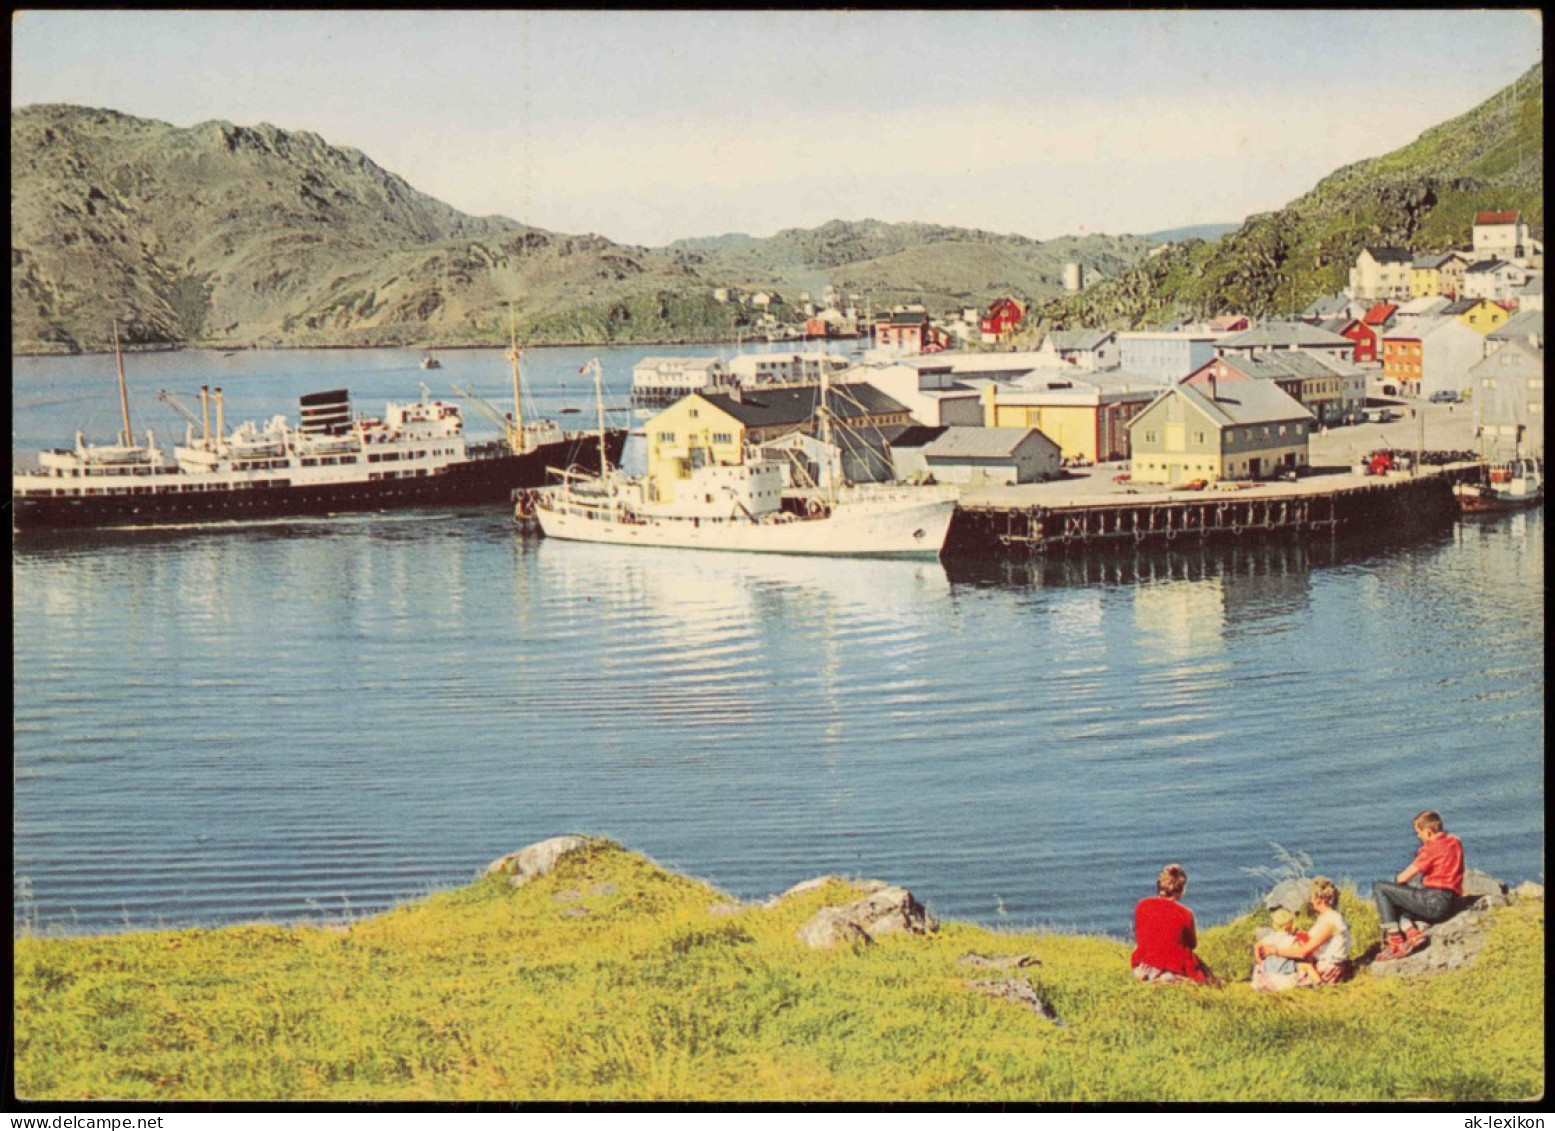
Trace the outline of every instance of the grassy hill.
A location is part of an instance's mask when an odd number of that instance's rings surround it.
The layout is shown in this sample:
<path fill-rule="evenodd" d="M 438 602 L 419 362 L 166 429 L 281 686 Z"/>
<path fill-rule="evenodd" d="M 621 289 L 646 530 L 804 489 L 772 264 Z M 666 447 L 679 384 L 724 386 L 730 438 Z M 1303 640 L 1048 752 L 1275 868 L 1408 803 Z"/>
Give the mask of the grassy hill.
<path fill-rule="evenodd" d="M 715 286 L 775 288 L 791 299 L 832 282 L 856 288 L 867 282 L 877 307 L 910 298 L 946 308 L 984 304 L 1011 291 L 1037 298 L 1055 294 L 1062 261 L 1074 257 L 1099 274 L 1114 274 L 1143 258 L 1148 242 L 1131 237 L 1042 242 L 931 225 L 836 222 L 760 240 L 736 236 L 684 241 L 659 250 L 617 244 L 598 235 L 560 235 L 501 217 L 469 217 L 421 193 L 356 150 L 332 146 L 311 133 L 211 121 L 186 129 L 103 110 L 40 104 L 11 112 L 13 352 L 103 349 L 117 316 L 130 342 L 213 345 L 493 344 L 506 338 L 510 302 L 525 340 L 594 342 L 733 339 L 754 321 L 746 309 L 712 300 Z"/>
<path fill-rule="evenodd" d="M 1544 1092 L 1543 899 L 1492 912 L 1486 946 L 1468 967 L 1428 978 L 1376 978 L 1364 970 L 1350 985 L 1267 996 L 1247 986 L 1254 916 L 1200 931 L 1200 953 L 1234 983 L 1223 990 L 1137 984 L 1128 976 L 1129 945 L 1113 939 L 995 931 L 951 922 L 929 936 L 883 934 L 875 945 L 812 952 L 795 935 L 818 910 L 859 897 L 858 889 L 836 881 L 773 903 L 748 906 L 604 841 L 562 858 L 554 873 L 515 890 L 500 876 L 340 927 L 251 926 L 85 938 L 19 937 L 14 952 L 14 1076 L 17 1095 L 38 1101 L 224 1099 L 516 1101 L 679 1100 L 1044 1102 L 1048 1103 L 1402 1100 L 1516 1102 Z M 1057 1018 L 978 992 L 972 982 L 1023 978 Z M 1341 902 L 1360 950 L 1378 938 L 1371 906 L 1344 892 Z M 967 965 L 967 956 L 1036 958 L 1017 971 Z"/>
<path fill-rule="evenodd" d="M 1423 133 L 1416 141 L 1391 153 L 1342 168 L 1279 211 L 1250 217 L 1240 228 L 1214 244 L 1189 240 L 1078 296 L 1045 304 L 1037 313 L 1040 325 L 1057 328 L 1082 325 L 1127 328 L 1155 325 L 1177 317 L 1200 318 L 1227 312 L 1267 315 L 1297 312 L 1315 299 L 1343 288 L 1360 248 L 1369 245 L 1398 245 L 1418 252 L 1470 245 L 1473 214 L 1479 209 L 1519 209 L 1533 227 L 1543 228 L 1542 63 L 1479 107 Z"/>

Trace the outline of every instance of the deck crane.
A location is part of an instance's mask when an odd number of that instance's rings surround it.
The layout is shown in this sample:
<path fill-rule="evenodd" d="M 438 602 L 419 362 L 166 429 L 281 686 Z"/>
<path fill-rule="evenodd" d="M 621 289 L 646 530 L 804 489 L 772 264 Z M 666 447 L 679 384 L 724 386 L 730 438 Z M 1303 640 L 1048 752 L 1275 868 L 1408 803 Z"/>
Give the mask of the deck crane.
<path fill-rule="evenodd" d="M 208 446 L 210 442 L 210 393 L 207 387 L 201 386 L 200 396 L 204 413 L 203 419 L 182 403 L 172 391 L 164 389 L 157 392 L 158 399 L 169 406 L 193 428 L 200 428 L 204 443 Z M 216 391 L 219 398 L 220 389 Z"/>

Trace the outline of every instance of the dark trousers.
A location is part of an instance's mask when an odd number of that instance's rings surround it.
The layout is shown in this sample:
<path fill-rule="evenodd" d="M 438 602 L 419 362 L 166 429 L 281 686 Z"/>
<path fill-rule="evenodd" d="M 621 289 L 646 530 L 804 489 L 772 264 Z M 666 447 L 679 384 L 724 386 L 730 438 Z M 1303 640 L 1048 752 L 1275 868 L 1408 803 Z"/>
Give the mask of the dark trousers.
<path fill-rule="evenodd" d="M 1380 924 L 1385 928 L 1397 928 L 1401 913 L 1425 923 L 1439 923 L 1451 917 L 1457 909 L 1458 897 L 1448 889 L 1423 887 L 1418 876 L 1408 885 L 1385 881 L 1377 881 L 1373 887 L 1373 897 L 1377 907 Z"/>

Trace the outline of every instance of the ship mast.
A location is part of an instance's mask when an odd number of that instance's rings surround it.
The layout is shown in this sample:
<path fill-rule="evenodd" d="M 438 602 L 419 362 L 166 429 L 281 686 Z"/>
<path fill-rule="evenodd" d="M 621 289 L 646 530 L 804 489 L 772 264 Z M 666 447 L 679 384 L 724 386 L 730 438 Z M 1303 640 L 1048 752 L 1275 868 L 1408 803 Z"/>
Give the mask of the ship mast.
<path fill-rule="evenodd" d="M 601 479 L 605 478 L 609 472 L 604 417 L 604 407 L 602 389 L 602 368 L 599 359 L 595 358 L 589 364 L 594 376 L 596 399 L 597 427 Z"/>
<path fill-rule="evenodd" d="M 516 325 L 512 303 L 509 303 L 511 345 L 506 357 L 511 361 L 513 373 L 514 410 L 509 428 L 509 444 L 515 454 L 522 454 L 523 446 L 523 423 L 521 399 L 520 356 L 516 336 Z"/>
<path fill-rule="evenodd" d="M 837 496 L 837 481 L 839 470 L 834 459 L 832 443 L 832 432 L 828 401 L 830 383 L 824 348 L 822 348 L 819 358 L 819 386 L 820 392 L 817 410 L 818 418 L 818 436 L 823 446 L 823 457 L 826 461 L 827 475 L 826 495 L 829 502 L 835 503 Z"/>
<path fill-rule="evenodd" d="M 123 424 L 122 443 L 125 447 L 133 446 L 127 388 L 117 321 L 116 317 L 113 322 L 114 341 Z"/>

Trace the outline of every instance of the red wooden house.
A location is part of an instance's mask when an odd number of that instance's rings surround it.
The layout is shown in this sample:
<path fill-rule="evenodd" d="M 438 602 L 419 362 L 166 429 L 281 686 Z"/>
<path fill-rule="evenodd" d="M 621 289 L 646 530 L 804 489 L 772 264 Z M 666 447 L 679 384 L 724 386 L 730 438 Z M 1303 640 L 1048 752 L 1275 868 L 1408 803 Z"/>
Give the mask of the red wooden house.
<path fill-rule="evenodd" d="M 1378 329 L 1359 319 L 1352 319 L 1338 332 L 1355 343 L 1353 358 L 1356 363 L 1377 361 L 1381 343 L 1381 334 Z"/>
<path fill-rule="evenodd" d="M 1024 316 L 1024 309 L 1021 303 L 1015 299 L 1006 297 L 995 301 L 980 321 L 980 330 L 985 340 L 1002 338 L 1019 325 Z"/>

